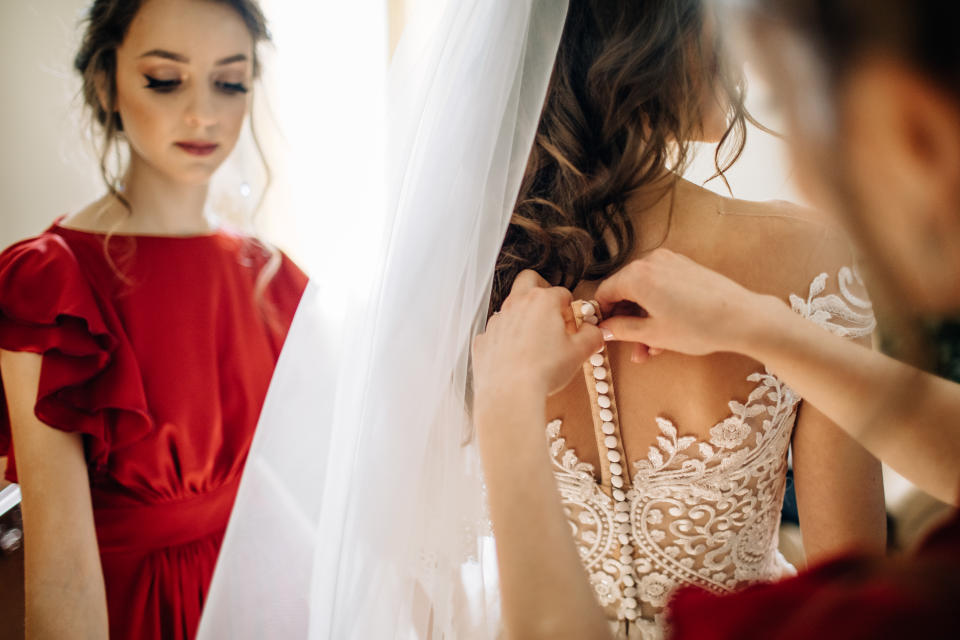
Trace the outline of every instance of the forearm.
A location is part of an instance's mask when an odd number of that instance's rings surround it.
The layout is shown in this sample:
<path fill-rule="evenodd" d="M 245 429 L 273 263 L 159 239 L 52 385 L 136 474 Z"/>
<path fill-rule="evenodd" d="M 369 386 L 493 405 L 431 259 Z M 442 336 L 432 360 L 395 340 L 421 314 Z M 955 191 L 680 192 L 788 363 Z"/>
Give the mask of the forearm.
<path fill-rule="evenodd" d="M 40 422 L 34 414 L 41 366 L 40 355 L 0 351 L 0 364 L 17 458 L 22 498 L 22 510 L 24 530 L 26 640 L 107 640 L 108 624 L 104 581 L 98 550 L 84 449 L 80 435 L 59 431 Z"/>
<path fill-rule="evenodd" d="M 733 349 L 761 361 L 813 405 L 872 453 L 929 493 L 943 500 L 956 504 L 960 487 L 960 385 L 928 374 L 832 334 L 797 315 L 773 298 L 764 298 L 760 312 L 752 313 Z"/>
<path fill-rule="evenodd" d="M 25 538 L 25 623 L 27 640 L 69 639 L 84 640 L 106 640 L 108 632 L 105 586 L 92 523 L 83 522 L 90 512 L 89 504 L 81 505 L 81 514 L 72 521 L 64 520 L 54 513 L 57 507 L 42 479 L 31 478 L 27 469 L 22 487 L 24 495 L 22 504 Z"/>
<path fill-rule="evenodd" d="M 885 554 L 886 548 L 886 515 L 881 466 L 878 460 L 812 405 L 805 402 L 800 405 L 792 440 L 794 480 L 804 548 L 808 565 L 848 552 Z"/>
<path fill-rule="evenodd" d="M 108 626 L 105 601 L 102 590 L 97 588 L 96 576 L 80 575 L 37 577 L 27 578 L 25 593 L 25 620 L 26 640 L 106 640 L 108 636 Z"/>
<path fill-rule="evenodd" d="M 510 393 L 499 396 L 496 405 L 478 408 L 476 419 L 498 555 L 504 624 L 507 638 L 610 638 L 609 628 L 591 590 L 564 516 L 550 464 L 544 433 L 545 396 L 515 388 Z"/>

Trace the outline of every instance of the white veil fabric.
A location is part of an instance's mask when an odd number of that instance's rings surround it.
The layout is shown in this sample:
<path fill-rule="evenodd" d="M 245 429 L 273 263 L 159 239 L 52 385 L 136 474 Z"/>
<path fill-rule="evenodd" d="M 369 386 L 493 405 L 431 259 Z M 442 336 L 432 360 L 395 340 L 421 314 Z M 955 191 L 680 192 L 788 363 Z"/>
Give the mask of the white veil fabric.
<path fill-rule="evenodd" d="M 368 282 L 343 296 L 331 296 L 321 282 L 309 284 L 291 328 L 266 399 L 200 625 L 199 639 L 490 638 L 499 632 L 495 561 L 484 505 L 481 471 L 467 413 L 469 348 L 473 337 L 485 320 L 493 272 L 537 126 L 566 13 L 565 0 L 451 0 L 421 48 L 402 40 L 390 71 L 385 206 L 361 237 L 348 239 L 357 247 L 357 266 L 369 274 Z"/>

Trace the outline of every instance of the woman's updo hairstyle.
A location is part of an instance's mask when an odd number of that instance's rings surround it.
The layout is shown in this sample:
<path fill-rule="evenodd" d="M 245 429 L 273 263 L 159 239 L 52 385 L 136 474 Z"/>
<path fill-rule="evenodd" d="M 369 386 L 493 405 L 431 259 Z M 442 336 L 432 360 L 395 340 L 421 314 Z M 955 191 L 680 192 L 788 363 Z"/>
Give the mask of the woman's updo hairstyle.
<path fill-rule="evenodd" d="M 86 26 L 80 48 L 74 60 L 74 68 L 81 75 L 83 82 L 81 94 L 85 105 L 90 111 L 95 132 L 99 134 L 99 154 L 101 174 L 110 192 L 126 204 L 119 192 L 120 175 L 111 175 L 108 166 L 109 155 L 123 126 L 116 108 L 117 93 L 116 86 L 117 59 L 116 52 L 123 42 L 133 20 L 146 0 L 95 0 L 90 7 L 85 20 Z M 256 48 L 259 43 L 271 39 L 264 16 L 255 0 L 196 0 L 224 4 L 234 9 L 246 24 L 254 43 L 253 71 L 255 78 L 260 71 Z"/>

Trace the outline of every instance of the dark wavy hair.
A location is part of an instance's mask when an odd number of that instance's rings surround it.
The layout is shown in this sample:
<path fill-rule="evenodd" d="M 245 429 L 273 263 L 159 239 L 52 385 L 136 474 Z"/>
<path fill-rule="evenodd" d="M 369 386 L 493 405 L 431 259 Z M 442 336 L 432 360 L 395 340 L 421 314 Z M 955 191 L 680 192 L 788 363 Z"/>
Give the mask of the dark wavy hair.
<path fill-rule="evenodd" d="M 956 26 L 960 18 L 960 3 L 920 0 L 912 2 L 901 0 L 753 0 L 745 5 L 755 18 L 773 18 L 799 35 L 812 46 L 834 85 L 841 83 L 850 69 L 856 66 L 865 52 L 882 52 L 908 62 L 960 99 L 960 40 L 956 36 Z"/>
<path fill-rule="evenodd" d="M 639 238 L 625 205 L 630 195 L 645 188 L 667 192 L 674 182 L 663 177 L 681 173 L 689 160 L 689 144 L 700 132 L 703 93 L 717 84 L 729 104 L 728 126 L 713 157 L 718 177 L 738 159 L 744 146 L 748 116 L 743 106 L 744 83 L 741 75 L 728 67 L 719 52 L 719 37 L 704 28 L 705 10 L 700 0 L 571 0 L 536 137 L 521 185 L 519 197 L 496 266 L 490 311 L 499 309 L 519 271 L 532 268 L 553 284 L 573 288 L 582 280 L 603 278 L 622 266 L 635 251 Z"/>

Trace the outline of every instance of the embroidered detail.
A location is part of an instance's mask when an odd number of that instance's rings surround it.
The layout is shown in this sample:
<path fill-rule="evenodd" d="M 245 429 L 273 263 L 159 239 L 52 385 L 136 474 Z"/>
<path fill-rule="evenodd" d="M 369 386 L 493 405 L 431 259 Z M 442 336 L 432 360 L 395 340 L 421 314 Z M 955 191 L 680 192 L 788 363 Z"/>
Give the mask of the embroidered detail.
<path fill-rule="evenodd" d="M 820 326 L 842 337 L 858 338 L 868 335 L 875 329 L 876 323 L 870 301 L 852 293 L 850 289 L 851 283 L 863 288 L 863 281 L 858 270 L 843 266 L 838 273 L 838 286 L 840 294 L 819 295 L 826 289 L 827 273 L 822 273 L 815 278 L 810 286 L 806 301 L 793 293 L 789 297 L 792 309 Z"/>
<path fill-rule="evenodd" d="M 766 368 L 747 377 L 755 386 L 744 402 L 729 401 L 730 415 L 709 429 L 708 442 L 691 435 L 681 436 L 676 424 L 664 418 L 656 418 L 659 434 L 644 458 L 634 461 L 631 485 L 615 500 L 596 482 L 594 465 L 581 461 L 560 435 L 561 420 L 551 421 L 546 430 L 554 472 L 571 531 L 599 602 L 610 616 L 637 629 L 643 638 L 657 637 L 663 628 L 663 609 L 671 593 L 678 585 L 693 584 L 721 594 L 753 582 L 777 579 L 791 569 L 777 552 L 778 531 L 787 465 L 787 455 L 800 397 Z M 850 292 L 851 284 L 863 282 L 855 271 L 844 267 L 838 273 L 839 294 L 825 294 L 827 275 L 822 273 L 812 281 L 806 300 L 790 295 L 793 310 L 837 335 L 854 338 L 870 334 L 875 325 L 869 301 Z M 610 465 L 601 455 L 601 464 Z"/>

